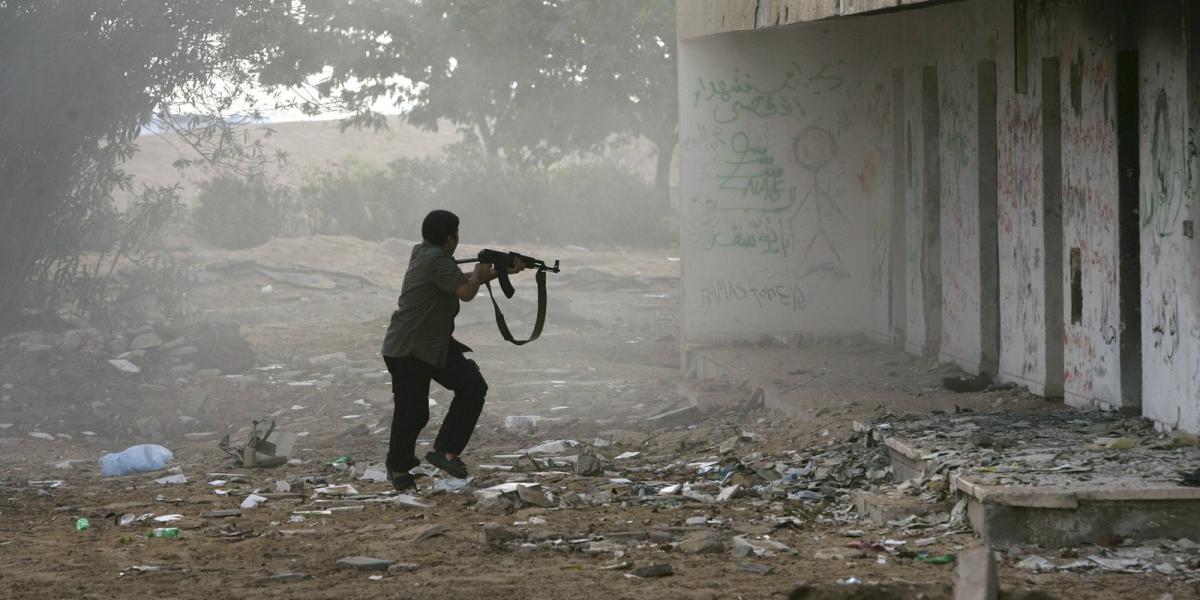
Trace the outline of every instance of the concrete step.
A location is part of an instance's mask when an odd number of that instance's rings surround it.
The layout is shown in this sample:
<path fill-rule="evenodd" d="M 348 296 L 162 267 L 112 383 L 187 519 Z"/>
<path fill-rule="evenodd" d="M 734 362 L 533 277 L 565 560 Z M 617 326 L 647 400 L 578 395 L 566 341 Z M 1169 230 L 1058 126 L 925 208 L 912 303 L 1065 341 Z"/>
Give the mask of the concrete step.
<path fill-rule="evenodd" d="M 1200 538 L 1200 488 L 1180 486 L 1175 482 L 1149 478 L 1105 476 L 1061 477 L 1061 484 L 1040 486 L 1002 483 L 1000 475 L 973 472 L 969 464 L 948 474 L 951 489 L 968 499 L 968 519 L 973 529 L 991 546 L 998 549 L 1036 544 L 1046 549 L 1104 542 L 1119 539 L 1148 540 L 1158 538 Z M 883 437 L 898 481 L 934 472 L 939 466 L 928 458 L 935 451 L 886 433 Z"/>

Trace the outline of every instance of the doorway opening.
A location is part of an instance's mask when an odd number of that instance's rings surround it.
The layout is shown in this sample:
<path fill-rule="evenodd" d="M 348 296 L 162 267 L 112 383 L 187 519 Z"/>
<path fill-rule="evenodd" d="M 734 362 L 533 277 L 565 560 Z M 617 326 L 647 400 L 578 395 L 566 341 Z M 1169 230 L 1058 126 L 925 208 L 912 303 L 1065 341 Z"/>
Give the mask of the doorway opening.
<path fill-rule="evenodd" d="M 998 374 L 1000 346 L 999 234 L 997 209 L 997 74 L 995 61 L 984 60 L 977 64 L 977 76 L 978 156 L 979 162 L 978 185 L 978 212 L 980 271 L 980 372 L 994 375 Z"/>
<path fill-rule="evenodd" d="M 1042 166 L 1043 170 L 1043 228 L 1045 313 L 1045 397 L 1061 397 L 1063 393 L 1064 371 L 1064 268 L 1062 197 L 1062 121 L 1060 61 L 1058 57 L 1044 57 L 1041 62 Z"/>
<path fill-rule="evenodd" d="M 941 349 L 942 311 L 940 204 L 941 181 L 940 176 L 940 110 L 937 66 L 925 66 L 922 75 L 922 91 L 924 142 L 923 152 L 924 162 L 924 177 L 921 275 L 925 330 L 925 356 L 937 358 Z"/>
<path fill-rule="evenodd" d="M 1139 94 L 1139 61 L 1136 49 L 1117 52 L 1117 146 L 1119 175 L 1118 180 L 1119 281 L 1118 285 L 1120 322 L 1119 333 L 1120 378 L 1123 410 L 1139 411 L 1142 396 L 1141 329 L 1141 294 L 1139 192 L 1140 171 Z"/>

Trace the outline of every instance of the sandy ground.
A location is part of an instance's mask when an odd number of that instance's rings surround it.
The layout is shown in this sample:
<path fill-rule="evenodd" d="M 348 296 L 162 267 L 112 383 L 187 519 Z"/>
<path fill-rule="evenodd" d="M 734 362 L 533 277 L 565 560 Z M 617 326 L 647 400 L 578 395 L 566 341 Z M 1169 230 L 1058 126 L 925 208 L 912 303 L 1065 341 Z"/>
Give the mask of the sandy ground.
<path fill-rule="evenodd" d="M 563 259 L 563 274 L 551 277 L 549 322 L 542 339 L 521 348 L 506 345 L 495 330 L 486 298 L 464 305 L 456 335 L 471 347 L 490 384 L 489 401 L 465 459 L 477 477 L 470 488 L 453 494 L 431 489 L 437 477 L 422 478 L 421 509 L 367 499 L 388 499 L 389 484 L 355 480 L 329 463 L 347 455 L 357 468 L 383 461 L 391 412 L 387 382 L 377 349 L 401 280 L 408 244 L 320 239 L 285 243 L 236 256 L 206 253 L 203 262 L 253 258 L 258 265 L 322 266 L 332 289 L 298 288 L 248 268 L 209 271 L 191 300 L 204 317 L 236 319 L 257 353 L 258 365 L 278 369 L 217 376 L 121 375 L 106 365 L 57 358 L 49 364 L 0 364 L 4 393 L 0 464 L 0 597 L 559 598 L 756 598 L 793 597 L 855 598 L 949 598 L 954 566 L 922 563 L 909 552 L 849 551 L 855 540 L 892 538 L 897 532 L 854 519 L 840 498 L 820 503 L 745 495 L 714 504 L 677 496 L 637 498 L 638 484 L 702 481 L 689 463 L 733 457 L 833 456 L 854 444 L 850 423 L 892 411 L 1046 407 L 1049 403 L 1015 391 L 955 395 L 936 389 L 945 369 L 857 340 L 816 343 L 777 351 L 788 360 L 762 366 L 778 385 L 820 407 L 804 418 L 786 418 L 754 406 L 742 381 L 688 382 L 702 409 L 684 423 L 660 427 L 645 418 L 679 406 L 678 267 L 671 250 L 524 248 L 527 253 Z M 1004 563 L 1000 579 L 1005 590 L 1036 590 L 1057 598 L 1200 598 L 1196 584 L 1151 575 L 1028 573 Z M 251 419 L 272 414 L 280 429 L 303 433 L 292 456 L 298 463 L 272 469 L 234 468 L 212 439 L 190 440 L 184 434 L 211 433 L 244 440 Z M 158 473 L 101 479 L 94 461 L 103 453 L 149 440 L 171 447 L 188 484 L 156 485 Z M 608 472 L 602 477 L 576 476 L 571 467 L 503 457 L 548 440 L 569 439 L 595 444 Z M 514 479 L 536 482 L 555 495 L 549 506 L 527 506 L 510 513 L 481 510 L 472 491 Z M 146 538 L 154 523 L 117 524 L 127 514 L 182 515 L 180 539 Z M 771 556 L 733 557 L 733 536 L 786 544 Z M 978 542 L 971 534 L 945 530 L 926 551 L 954 554 Z M 719 546 L 713 554 L 692 554 L 678 544 L 699 530 L 710 530 Z M 389 570 L 374 572 L 340 568 L 338 559 L 366 555 L 394 562 Z M 516 318 L 532 314 L 533 288 L 528 278 L 518 284 L 518 299 L 505 304 Z M 212 511 L 233 509 L 255 490 L 269 500 L 234 517 L 204 516 Z M 351 482 L 362 498 L 330 498 L 314 493 L 317 486 Z M 547 416 L 535 430 L 505 428 L 505 416 Z M 439 389 L 427 438 L 432 439 L 451 396 Z M 157 415 L 160 426 L 146 434 L 128 424 L 144 414 Z M 672 576 L 634 577 L 637 568 L 669 563 Z M 308 357 L 346 352 L 344 364 L 314 367 Z M 603 493 L 611 501 L 595 505 L 567 499 Z M 412 539 L 429 525 L 444 525 L 430 539 Z M 732 436 L 742 438 L 727 456 L 718 447 Z M 35 431 L 63 434 L 50 442 L 28 436 Z M 290 493 L 276 492 L 279 480 L 294 482 Z M 481 465 L 514 465 L 513 471 L 484 470 Z M 350 506 L 326 515 L 295 513 Z M 75 531 L 78 517 L 89 518 L 90 529 Z M 240 482 L 209 473 L 237 473 Z M 520 336 L 528 321 L 511 325 Z"/>

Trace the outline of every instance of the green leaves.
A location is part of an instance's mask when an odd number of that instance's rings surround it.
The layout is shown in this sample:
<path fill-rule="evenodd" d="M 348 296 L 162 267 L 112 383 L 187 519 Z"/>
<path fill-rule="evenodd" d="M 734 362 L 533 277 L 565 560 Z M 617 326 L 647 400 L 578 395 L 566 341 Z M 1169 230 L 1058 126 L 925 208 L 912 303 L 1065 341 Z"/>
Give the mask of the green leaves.
<path fill-rule="evenodd" d="M 514 163 L 547 165 L 573 152 L 597 150 L 615 134 L 645 135 L 669 153 L 674 144 L 675 111 L 674 3 L 668 0 L 561 0 L 553 3 L 540 0 L 443 0 L 432 2 L 366 0 L 349 4 L 309 6 L 306 15 L 307 38 L 291 40 L 283 53 L 289 64 L 302 64 L 307 52 L 319 47 L 331 68 L 321 90 L 325 96 L 340 88 L 343 102 L 363 115 L 380 97 L 391 97 L 406 110 L 409 122 L 434 130 L 448 122 L 466 131 L 471 139 L 479 141 L 493 160 L 502 157 Z"/>

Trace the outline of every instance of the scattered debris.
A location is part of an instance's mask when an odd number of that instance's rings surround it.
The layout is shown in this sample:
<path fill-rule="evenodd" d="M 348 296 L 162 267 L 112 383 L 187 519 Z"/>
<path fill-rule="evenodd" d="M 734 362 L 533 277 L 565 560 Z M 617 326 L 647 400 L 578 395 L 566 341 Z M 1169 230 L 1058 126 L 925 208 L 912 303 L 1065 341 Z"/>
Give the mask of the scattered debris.
<path fill-rule="evenodd" d="M 632 573 L 635 577 L 647 578 L 662 577 L 674 575 L 673 567 L 668 563 L 660 563 L 648 565 L 634 569 Z"/>
<path fill-rule="evenodd" d="M 133 374 L 137 374 L 141 372 L 141 368 L 135 364 L 126 359 L 112 359 L 107 362 L 122 373 Z"/>
<path fill-rule="evenodd" d="M 250 494 L 241 502 L 240 507 L 243 510 L 253 509 L 256 508 L 263 503 L 267 501 L 267 497 L 257 494 Z"/>
<path fill-rule="evenodd" d="M 173 458 L 173 453 L 168 449 L 162 446 L 153 444 L 142 444 L 130 447 L 118 453 L 111 453 L 103 455 L 99 460 L 101 471 L 101 476 L 106 477 L 122 476 L 136 473 L 157 471 L 163 469 Z"/>
<path fill-rule="evenodd" d="M 428 525 L 421 525 L 410 528 L 400 533 L 397 537 L 403 540 L 411 542 L 416 542 L 423 541 L 442 534 L 449 528 L 442 524 L 430 524 Z"/>
<path fill-rule="evenodd" d="M 950 391 L 958 393 L 970 393 L 986 391 L 993 385 L 993 380 L 991 376 L 985 373 L 981 373 L 973 377 L 946 377 L 942 379 L 943 387 Z"/>
<path fill-rule="evenodd" d="M 309 575 L 299 572 L 285 572 L 281 573 L 275 574 L 266 577 L 260 578 L 260 581 L 267 583 L 295 583 L 309 579 Z"/>
<path fill-rule="evenodd" d="M 150 531 L 148 531 L 146 537 L 151 538 L 160 538 L 177 539 L 182 537 L 180 529 L 175 527 L 167 527 L 165 528 L 156 528 Z"/>
<path fill-rule="evenodd" d="M 230 437 L 227 433 L 219 443 L 219 447 L 231 457 L 237 465 L 249 468 L 267 468 L 280 466 L 287 463 L 298 434 L 292 432 L 276 431 L 274 419 L 254 420 L 245 446 L 235 447 L 231 444 Z"/>
<path fill-rule="evenodd" d="M 580 456 L 576 462 L 574 470 L 575 474 L 584 477 L 589 477 L 602 476 L 604 473 L 604 467 L 600 459 L 596 456 L 592 454 L 585 454 Z"/>
<path fill-rule="evenodd" d="M 336 561 L 337 567 L 345 569 L 352 569 L 362 571 L 386 571 L 395 562 L 388 560 L 365 556 L 352 556 L 339 559 Z"/>

